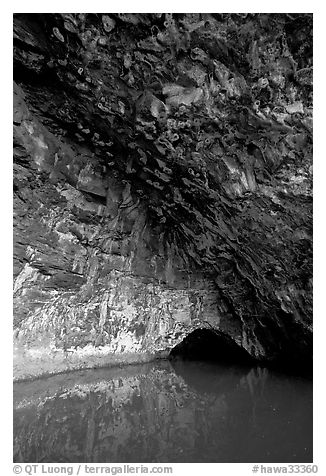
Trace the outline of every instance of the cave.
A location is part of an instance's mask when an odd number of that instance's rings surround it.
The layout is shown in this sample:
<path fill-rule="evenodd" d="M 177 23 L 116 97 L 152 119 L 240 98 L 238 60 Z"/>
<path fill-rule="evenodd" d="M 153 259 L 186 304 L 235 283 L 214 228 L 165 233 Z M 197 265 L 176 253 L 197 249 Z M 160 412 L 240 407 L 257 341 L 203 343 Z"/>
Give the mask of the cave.
<path fill-rule="evenodd" d="M 218 363 L 245 364 L 254 363 L 254 360 L 247 351 L 234 342 L 231 338 L 219 331 L 203 328 L 195 330 L 188 335 L 169 352 L 169 359 L 174 361 L 175 360 L 209 361 Z"/>
<path fill-rule="evenodd" d="M 14 13 L 13 18 L 13 270 L 14 277 L 13 326 L 14 427 L 13 448 L 14 470 L 25 468 L 19 463 L 82 463 L 101 464 L 170 461 L 174 463 L 312 463 L 312 390 L 311 379 L 313 332 L 312 258 L 313 254 L 313 15 L 309 13 L 71 13 Z"/>
<path fill-rule="evenodd" d="M 312 136 L 312 14 L 216 14 L 18 13 L 13 16 L 13 90 L 14 266 L 14 341 L 15 379 L 30 378 L 69 369 L 135 361 L 167 354 L 199 359 L 245 360 L 249 354 L 259 360 L 284 364 L 286 356 L 302 366 L 312 354 Z M 202 329 L 209 325 L 221 332 Z M 235 343 L 242 341 L 244 350 Z"/>

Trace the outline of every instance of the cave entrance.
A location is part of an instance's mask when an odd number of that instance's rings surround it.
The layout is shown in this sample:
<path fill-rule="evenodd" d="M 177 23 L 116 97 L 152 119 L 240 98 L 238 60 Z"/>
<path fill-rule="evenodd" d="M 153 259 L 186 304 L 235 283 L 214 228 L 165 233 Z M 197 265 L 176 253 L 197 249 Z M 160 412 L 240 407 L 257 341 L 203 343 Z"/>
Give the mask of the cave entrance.
<path fill-rule="evenodd" d="M 196 329 L 188 335 L 170 351 L 169 359 L 174 360 L 201 360 L 219 362 L 243 364 L 252 363 L 254 359 L 250 355 L 247 351 L 234 342 L 230 337 L 217 330 L 205 329 Z"/>

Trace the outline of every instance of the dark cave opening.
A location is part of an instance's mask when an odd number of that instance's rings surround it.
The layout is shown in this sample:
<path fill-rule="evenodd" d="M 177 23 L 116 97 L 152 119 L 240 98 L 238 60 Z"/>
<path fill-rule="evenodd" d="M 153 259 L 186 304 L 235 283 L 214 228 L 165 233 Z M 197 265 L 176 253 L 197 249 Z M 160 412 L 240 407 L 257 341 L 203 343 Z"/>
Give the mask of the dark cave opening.
<path fill-rule="evenodd" d="M 255 361 L 246 350 L 241 347 L 228 336 L 219 331 L 207 329 L 196 329 L 188 335 L 170 351 L 169 358 L 171 360 L 200 360 L 224 363 L 245 364 L 253 363 Z"/>

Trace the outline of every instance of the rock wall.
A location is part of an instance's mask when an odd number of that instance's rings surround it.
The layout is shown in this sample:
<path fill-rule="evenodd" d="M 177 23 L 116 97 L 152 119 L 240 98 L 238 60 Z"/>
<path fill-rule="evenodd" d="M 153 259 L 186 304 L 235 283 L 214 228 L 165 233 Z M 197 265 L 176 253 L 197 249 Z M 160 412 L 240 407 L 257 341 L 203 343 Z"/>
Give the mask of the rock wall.
<path fill-rule="evenodd" d="M 15 275 L 14 302 L 15 377 L 19 378 L 72 368 L 138 360 L 166 354 L 192 330 L 203 327 L 217 328 L 258 359 L 273 361 L 293 360 L 305 366 L 312 355 L 312 151 L 311 38 L 312 20 L 310 15 L 108 14 L 17 14 L 14 18 L 14 268 Z"/>
<path fill-rule="evenodd" d="M 164 355 L 189 332 L 194 328 L 210 325 L 218 326 L 222 317 L 232 322 L 232 328 L 236 327 L 213 283 L 199 272 L 191 273 L 189 264 L 179 255 L 177 246 L 166 242 L 164 231 L 157 225 L 153 230 L 145 205 L 130 194 L 130 184 L 107 174 L 99 167 L 92 174 L 92 166 L 96 167 L 96 161 L 90 151 L 57 139 L 29 113 L 20 88 L 15 84 L 15 124 L 14 128 L 15 144 L 15 257 L 15 342 L 16 372 L 18 378 L 82 366 L 108 364 L 112 359 L 111 354 L 125 353 L 127 362 L 140 359 L 134 353 L 145 353 L 150 358 L 160 353 Z M 105 197 L 104 203 L 93 197 L 101 193 Z M 240 326 L 235 335 L 241 341 Z"/>

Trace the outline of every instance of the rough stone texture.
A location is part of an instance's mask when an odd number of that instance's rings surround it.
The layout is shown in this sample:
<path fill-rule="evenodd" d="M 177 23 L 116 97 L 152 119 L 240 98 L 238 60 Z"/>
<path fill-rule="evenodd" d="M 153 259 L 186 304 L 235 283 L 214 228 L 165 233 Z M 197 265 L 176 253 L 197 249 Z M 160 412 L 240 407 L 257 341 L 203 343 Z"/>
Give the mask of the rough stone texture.
<path fill-rule="evenodd" d="M 108 363 L 113 355 L 165 355 L 191 331 L 205 326 L 219 329 L 259 360 L 290 361 L 306 366 L 312 353 L 312 15 L 278 14 L 18 14 L 14 16 L 14 136 L 15 326 L 16 375 L 21 377 L 68 368 Z"/>

